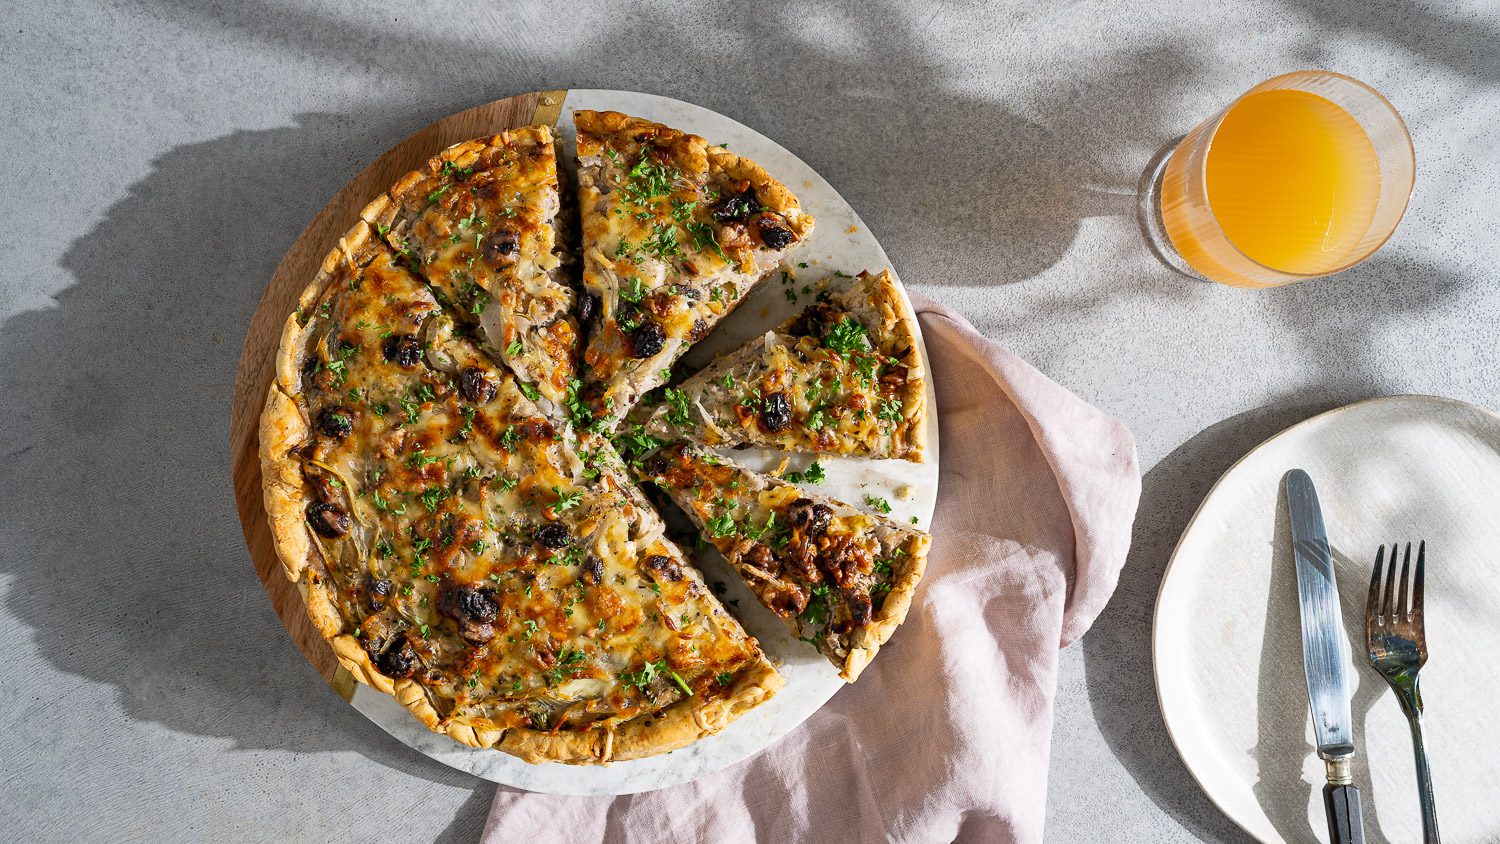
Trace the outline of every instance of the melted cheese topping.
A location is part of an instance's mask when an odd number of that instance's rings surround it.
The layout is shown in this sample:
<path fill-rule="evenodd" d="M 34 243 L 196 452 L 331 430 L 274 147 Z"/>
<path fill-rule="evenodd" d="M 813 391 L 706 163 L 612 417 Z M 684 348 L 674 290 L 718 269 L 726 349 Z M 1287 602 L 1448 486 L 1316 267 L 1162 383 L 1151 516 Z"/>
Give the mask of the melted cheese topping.
<path fill-rule="evenodd" d="M 555 428 L 449 315 L 417 279 L 384 254 L 330 284 L 321 302 L 302 319 L 312 324 L 299 398 L 312 426 L 312 440 L 298 453 L 312 500 L 308 517 L 324 562 L 317 576 L 334 593 L 336 608 L 383 674 L 409 677 L 429 690 L 440 717 L 502 728 L 576 729 L 609 724 L 661 709 L 689 695 L 713 697 L 759 656 L 755 644 L 712 597 L 664 534 L 660 520 L 629 483 L 613 448 L 602 439 Z"/>

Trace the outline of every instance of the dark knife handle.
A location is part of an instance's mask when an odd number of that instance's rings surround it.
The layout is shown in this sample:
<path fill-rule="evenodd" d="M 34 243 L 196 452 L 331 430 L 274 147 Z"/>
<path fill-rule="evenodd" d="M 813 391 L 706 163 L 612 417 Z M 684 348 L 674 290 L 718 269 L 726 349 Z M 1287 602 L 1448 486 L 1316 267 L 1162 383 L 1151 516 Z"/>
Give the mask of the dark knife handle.
<path fill-rule="evenodd" d="M 1324 801 L 1329 825 L 1329 837 L 1331 844 L 1364 844 L 1365 839 L 1363 833 L 1360 793 L 1356 786 L 1346 784 L 1340 785 L 1326 784 L 1323 790 Z"/>

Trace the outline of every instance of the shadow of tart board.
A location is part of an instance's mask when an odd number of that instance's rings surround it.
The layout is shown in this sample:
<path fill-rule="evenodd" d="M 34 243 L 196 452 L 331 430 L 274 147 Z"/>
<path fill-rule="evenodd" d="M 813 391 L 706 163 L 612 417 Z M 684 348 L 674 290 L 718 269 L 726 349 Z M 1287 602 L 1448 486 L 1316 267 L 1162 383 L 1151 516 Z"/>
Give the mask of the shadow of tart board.
<path fill-rule="evenodd" d="M 554 126 L 560 116 L 566 90 L 529 93 L 488 103 L 445 117 L 413 133 L 371 163 L 332 198 L 315 216 L 279 263 L 250 322 L 242 350 L 235 382 L 230 428 L 231 469 L 238 512 L 248 549 L 258 576 L 279 619 L 315 670 L 346 702 L 352 699 L 356 681 L 338 662 L 330 646 L 310 622 L 296 584 L 287 579 L 278 559 L 263 504 L 259 451 L 259 420 L 271 381 L 282 328 L 304 288 L 316 274 L 324 258 L 358 216 L 360 210 L 402 176 L 452 144 L 522 126 L 541 124 Z"/>

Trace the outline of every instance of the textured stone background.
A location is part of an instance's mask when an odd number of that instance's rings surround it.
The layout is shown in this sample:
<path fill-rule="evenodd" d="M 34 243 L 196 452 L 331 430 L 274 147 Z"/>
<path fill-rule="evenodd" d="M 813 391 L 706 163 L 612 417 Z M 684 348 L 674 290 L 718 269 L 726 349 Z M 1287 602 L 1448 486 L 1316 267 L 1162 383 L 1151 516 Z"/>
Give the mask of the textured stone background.
<path fill-rule="evenodd" d="M 330 839 L 469 840 L 481 826 L 493 788 L 406 750 L 326 691 L 283 634 L 251 572 L 234 514 L 226 457 L 229 394 L 244 329 L 268 275 L 307 220 L 363 163 L 429 120 L 496 97 L 548 87 L 625 87 L 675 96 L 721 111 L 775 138 L 819 169 L 864 216 L 909 284 L 964 311 L 981 329 L 1135 429 L 1146 476 L 1136 547 L 1115 599 L 1090 636 L 1064 654 L 1048 808 L 1051 841 L 1243 840 L 1194 785 L 1164 735 L 1149 674 L 1150 615 L 1159 576 L 1178 533 L 1216 475 L 1257 441 L 1314 412 L 1377 394 L 1426 391 L 1496 406 L 1497 230 L 1500 7 L 1315 0 L 1189 3 L 913 3 L 449 4 L 53 0 L 10 4 L 0 24 L 0 243 L 8 263 L 0 284 L 0 742 L 0 836 L 12 840 Z M 1144 161 L 1164 143 L 1261 78 L 1301 67 L 1332 67 L 1365 79 L 1389 95 L 1411 124 L 1419 152 L 1417 196 L 1396 239 L 1366 265 L 1333 280 L 1262 293 L 1189 283 L 1157 266 L 1140 245 L 1131 197 Z"/>

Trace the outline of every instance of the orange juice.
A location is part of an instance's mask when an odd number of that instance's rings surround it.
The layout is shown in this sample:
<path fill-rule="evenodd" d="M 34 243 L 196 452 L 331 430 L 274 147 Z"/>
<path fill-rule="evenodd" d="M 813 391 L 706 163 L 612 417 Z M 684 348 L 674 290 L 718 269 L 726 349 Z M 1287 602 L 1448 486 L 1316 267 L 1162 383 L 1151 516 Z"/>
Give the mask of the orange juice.
<path fill-rule="evenodd" d="M 1175 154 L 1168 164 L 1161 192 L 1161 221 L 1173 246 L 1186 262 L 1208 278 L 1226 283 L 1260 287 L 1241 270 L 1245 258 L 1283 274 L 1309 276 L 1333 272 L 1347 264 L 1365 238 L 1381 198 L 1381 171 L 1374 143 L 1350 112 L 1326 98 L 1310 92 L 1285 88 L 1250 92 L 1229 108 L 1216 128 L 1200 127 L 1213 135 L 1185 139 L 1178 153 L 1193 143 L 1207 156 Z M 1201 175 L 1185 172 L 1190 162 L 1202 168 Z"/>

